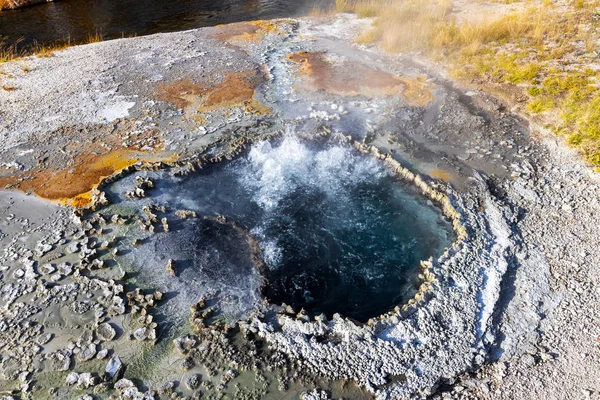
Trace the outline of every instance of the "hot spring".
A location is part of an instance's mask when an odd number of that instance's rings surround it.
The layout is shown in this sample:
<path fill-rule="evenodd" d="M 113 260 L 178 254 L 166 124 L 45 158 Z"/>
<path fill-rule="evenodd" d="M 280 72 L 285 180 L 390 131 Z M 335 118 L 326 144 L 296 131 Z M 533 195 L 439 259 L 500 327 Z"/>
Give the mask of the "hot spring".
<path fill-rule="evenodd" d="M 152 263 L 158 257 L 164 274 L 164 259 L 171 258 L 185 267 L 185 277 L 177 277 L 189 282 L 202 275 L 202 285 L 212 287 L 230 301 L 235 298 L 236 307 L 249 308 L 263 296 L 272 304 L 289 304 L 297 311 L 303 309 L 310 315 L 325 314 L 330 317 L 335 313 L 361 321 L 380 315 L 406 302 L 414 296 L 420 284 L 420 260 L 439 257 L 455 238 L 451 224 L 443 218 L 441 211 L 412 186 L 401 181 L 379 161 L 334 140 L 306 141 L 291 134 L 274 141 L 257 143 L 235 160 L 215 164 L 184 176 L 174 176 L 167 171 L 149 171 L 136 174 L 154 179 L 155 186 L 146 198 L 133 200 L 124 195 L 136 184 L 132 175 L 111 185 L 107 191 L 120 210 L 140 209 L 144 204 L 162 205 L 171 226 L 168 232 L 160 232 L 152 236 L 152 244 L 135 257 Z M 262 266 L 258 272 L 244 234 L 257 243 Z M 193 210 L 198 218 L 183 220 L 175 217 L 175 210 Z M 230 221 L 233 228 L 214 223 L 215 218 Z"/>

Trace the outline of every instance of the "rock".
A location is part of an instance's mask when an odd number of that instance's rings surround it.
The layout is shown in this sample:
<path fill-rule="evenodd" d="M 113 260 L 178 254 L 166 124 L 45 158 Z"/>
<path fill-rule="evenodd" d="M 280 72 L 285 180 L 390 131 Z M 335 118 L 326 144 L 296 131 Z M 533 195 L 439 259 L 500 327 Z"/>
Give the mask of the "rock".
<path fill-rule="evenodd" d="M 58 371 L 66 371 L 70 369 L 72 352 L 70 350 L 64 349 L 65 350 L 60 350 L 56 352 L 51 356 L 52 362 L 51 369 Z"/>
<path fill-rule="evenodd" d="M 191 374 L 185 381 L 186 386 L 189 390 L 193 390 L 197 389 L 200 385 L 201 381 L 201 376 L 197 374 Z"/>
<path fill-rule="evenodd" d="M 161 385 L 158 390 L 159 394 L 165 395 L 169 395 L 174 392 L 173 391 L 175 386 L 175 383 L 172 381 L 168 381 Z"/>
<path fill-rule="evenodd" d="M 42 346 L 48 343 L 52 340 L 53 336 L 52 332 L 47 334 L 42 334 L 37 337 L 36 342 L 41 346 Z"/>
<path fill-rule="evenodd" d="M 109 378 L 113 379 L 112 378 L 119 374 L 120 371 L 122 370 L 123 366 L 118 356 L 114 356 L 109 359 L 109 360 L 105 368 L 105 371 Z"/>
<path fill-rule="evenodd" d="M 85 347 L 81 350 L 77 356 L 80 361 L 88 361 L 95 357 L 97 352 L 96 345 L 97 344 L 91 343 Z"/>
<path fill-rule="evenodd" d="M 181 368 L 184 370 L 188 370 L 194 367 L 194 363 L 192 359 L 188 357 L 183 360 L 181 364 Z"/>
<path fill-rule="evenodd" d="M 143 327 L 135 330 L 133 333 L 134 338 L 138 340 L 138 341 L 142 341 L 147 339 L 149 334 L 149 329 L 145 327 Z"/>
<path fill-rule="evenodd" d="M 186 355 L 192 348 L 196 346 L 197 342 L 198 341 L 194 338 L 188 335 L 184 336 L 184 337 L 173 340 L 173 342 L 176 348 L 181 355 Z"/>
<path fill-rule="evenodd" d="M 46 275 L 50 275 L 54 273 L 56 270 L 56 269 L 52 264 L 48 263 L 41 265 L 39 268 L 42 274 Z"/>
<path fill-rule="evenodd" d="M 24 277 L 26 280 L 35 280 L 39 276 L 35 271 L 33 267 L 34 266 L 28 266 L 25 268 L 25 272 Z"/>
<path fill-rule="evenodd" d="M 88 388 L 93 387 L 97 383 L 95 377 L 90 373 L 80 373 L 78 379 L 77 386 L 81 388 Z"/>
<path fill-rule="evenodd" d="M 79 374 L 75 372 L 71 372 L 66 378 L 66 384 L 70 386 L 71 386 L 77 383 L 79 379 Z"/>
<path fill-rule="evenodd" d="M 177 271 L 176 266 L 174 261 L 175 260 L 169 259 L 167 263 L 167 267 L 166 268 L 168 273 L 172 276 L 177 276 Z"/>
<path fill-rule="evenodd" d="M 53 246 L 49 244 L 43 243 L 38 243 L 36 246 L 36 255 L 40 257 L 52 250 Z"/>
<path fill-rule="evenodd" d="M 96 358 L 100 360 L 105 359 L 108 355 L 108 349 L 102 349 L 97 353 Z"/>
<path fill-rule="evenodd" d="M 112 341 L 116 336 L 116 331 L 110 323 L 103 323 L 98 326 L 98 327 L 96 331 L 98 337 L 105 341 Z"/>
<path fill-rule="evenodd" d="M 331 398 L 329 394 L 324 390 L 320 389 L 315 389 L 311 391 L 303 393 L 300 395 L 300 399 L 303 400 L 326 400 Z"/>
<path fill-rule="evenodd" d="M 19 279 L 24 277 L 25 273 L 25 271 L 24 270 L 19 268 L 13 272 L 13 276 L 15 279 Z"/>
<path fill-rule="evenodd" d="M 135 387 L 134 383 L 130 380 L 124 378 L 122 379 L 121 379 L 115 383 L 114 387 L 116 390 L 123 391 L 130 388 L 135 388 Z"/>
<path fill-rule="evenodd" d="M 73 268 L 71 264 L 69 263 L 62 263 L 57 266 L 58 273 L 59 273 L 66 276 L 71 275 L 73 271 Z"/>
<path fill-rule="evenodd" d="M 70 245 L 67 245 L 66 250 L 65 248 L 66 253 L 71 254 L 79 252 L 80 245 L 79 242 L 75 241 L 72 242 L 68 244 Z"/>

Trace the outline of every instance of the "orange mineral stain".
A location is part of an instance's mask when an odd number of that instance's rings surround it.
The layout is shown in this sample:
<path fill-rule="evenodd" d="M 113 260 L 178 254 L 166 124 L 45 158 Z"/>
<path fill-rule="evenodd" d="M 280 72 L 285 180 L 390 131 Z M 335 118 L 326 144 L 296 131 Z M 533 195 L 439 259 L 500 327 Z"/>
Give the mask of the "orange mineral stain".
<path fill-rule="evenodd" d="M 268 114 L 271 110 L 255 99 L 255 93 L 257 89 L 266 79 L 265 73 L 259 70 L 250 70 L 239 72 L 230 72 L 219 82 L 213 85 L 203 82 L 194 82 L 191 78 L 170 82 L 163 83 L 158 86 L 155 93 L 157 99 L 175 104 L 178 108 L 182 108 L 187 118 L 202 121 L 205 116 L 214 111 L 222 109 L 242 108 L 248 113 L 263 115 Z"/>
<path fill-rule="evenodd" d="M 87 206 L 91 201 L 91 191 L 105 178 L 123 169 L 140 161 L 164 161 L 170 157 L 147 152 L 143 152 L 125 149 L 110 150 L 105 153 L 82 153 L 74 158 L 71 166 L 63 169 L 40 169 L 12 175 L 0 177 L 0 187 L 7 187 L 17 189 L 26 192 L 32 192 L 41 197 L 77 207 Z"/>
<path fill-rule="evenodd" d="M 212 37 L 213 37 L 223 42 L 236 45 L 239 44 L 257 42 L 261 40 L 268 34 L 272 33 L 277 34 L 281 32 L 279 24 L 286 21 L 255 20 L 257 21 L 250 21 L 233 23 L 215 26 L 212 30 Z"/>
<path fill-rule="evenodd" d="M 439 179 L 446 182 L 450 182 L 454 179 L 453 178 L 452 174 L 446 171 L 439 169 L 433 169 L 428 172 L 428 175 L 434 178 Z"/>
<path fill-rule="evenodd" d="M 361 63 L 346 61 L 334 64 L 327 60 L 325 52 L 300 52 L 287 54 L 287 59 L 300 66 L 300 73 L 306 80 L 308 89 L 314 91 L 324 91 L 332 94 L 344 96 L 365 96 L 370 98 L 387 96 L 402 97 L 409 105 L 424 106 L 433 100 L 433 96 L 425 83 L 423 78 L 413 79 L 394 75 L 390 73 L 378 70 Z"/>

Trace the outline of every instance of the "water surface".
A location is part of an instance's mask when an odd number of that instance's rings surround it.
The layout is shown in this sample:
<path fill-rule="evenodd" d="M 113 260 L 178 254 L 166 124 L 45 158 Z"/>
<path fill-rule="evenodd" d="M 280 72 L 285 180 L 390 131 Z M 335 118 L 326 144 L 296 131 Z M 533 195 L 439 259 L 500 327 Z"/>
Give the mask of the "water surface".
<path fill-rule="evenodd" d="M 7 45 L 11 45 L 20 39 L 19 48 L 26 48 L 36 41 L 43 44 L 69 39 L 76 43 L 84 41 L 88 35 L 101 34 L 105 40 L 134 35 L 145 35 L 163 32 L 179 31 L 220 24 L 249 20 L 291 17 L 301 15 L 309 11 L 316 5 L 330 3 L 330 0 L 189 0 L 96 0 L 92 1 L 74 0 L 62 0 L 16 10 L 0 12 L 0 38 L 4 37 Z"/>

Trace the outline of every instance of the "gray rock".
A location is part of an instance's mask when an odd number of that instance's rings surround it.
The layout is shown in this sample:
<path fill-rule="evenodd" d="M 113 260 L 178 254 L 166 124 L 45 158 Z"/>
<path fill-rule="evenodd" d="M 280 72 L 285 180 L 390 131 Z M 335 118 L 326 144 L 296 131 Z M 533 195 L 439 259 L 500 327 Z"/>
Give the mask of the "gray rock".
<path fill-rule="evenodd" d="M 108 355 L 108 349 L 103 349 L 97 352 L 96 358 L 100 360 L 105 359 Z"/>
<path fill-rule="evenodd" d="M 110 323 L 103 323 L 98 326 L 96 332 L 98 336 L 98 337 L 105 341 L 109 341 L 113 340 L 116 336 L 116 331 Z"/>
<path fill-rule="evenodd" d="M 79 374 L 75 372 L 72 372 L 68 374 L 66 378 L 66 384 L 69 386 L 71 386 L 77 383 L 79 379 Z"/>
<path fill-rule="evenodd" d="M 138 341 L 142 341 L 147 339 L 149 334 L 149 329 L 145 327 L 143 327 L 135 330 L 133 333 L 134 338 L 138 340 Z"/>
<path fill-rule="evenodd" d="M 109 359 L 109 360 L 105 368 L 105 371 L 107 375 L 111 378 L 115 377 L 120 372 L 123 367 L 123 366 L 119 357 L 118 356 L 114 356 Z"/>
<path fill-rule="evenodd" d="M 90 360 L 95 357 L 97 352 L 96 345 L 97 344 L 91 343 L 90 344 L 86 346 L 81 350 L 77 356 L 80 361 L 86 361 Z"/>
<path fill-rule="evenodd" d="M 159 387 L 158 392 L 163 395 L 169 395 L 173 392 L 175 385 L 176 384 L 172 381 L 168 381 Z"/>
<path fill-rule="evenodd" d="M 197 389 L 200 385 L 201 381 L 201 376 L 197 374 L 193 374 L 189 376 L 188 376 L 185 381 L 186 386 L 189 390 L 193 390 Z"/>

